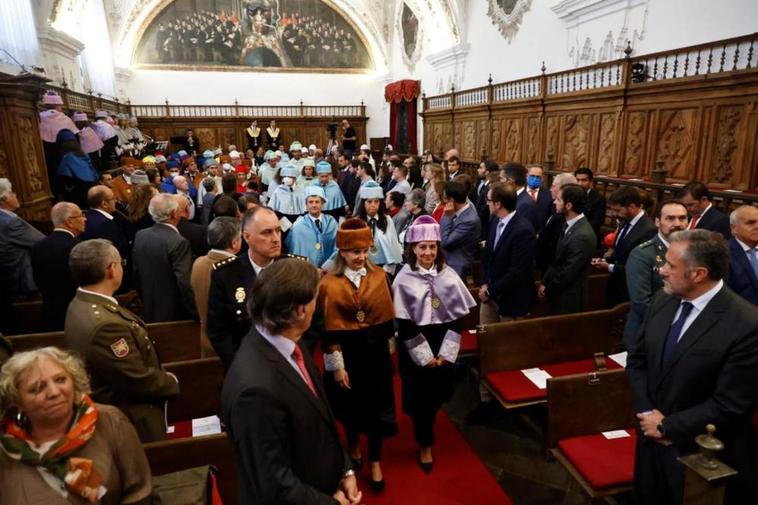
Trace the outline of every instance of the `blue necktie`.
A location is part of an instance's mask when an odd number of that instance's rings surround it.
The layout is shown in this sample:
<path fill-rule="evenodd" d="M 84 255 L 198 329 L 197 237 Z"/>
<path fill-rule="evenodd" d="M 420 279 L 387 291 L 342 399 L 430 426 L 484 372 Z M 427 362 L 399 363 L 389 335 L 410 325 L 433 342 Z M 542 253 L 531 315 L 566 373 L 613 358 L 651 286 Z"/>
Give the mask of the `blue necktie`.
<path fill-rule="evenodd" d="M 748 260 L 757 279 L 758 277 L 758 250 L 754 249 L 747 250 L 746 252 Z"/>
<path fill-rule="evenodd" d="M 621 227 L 621 228 L 618 234 L 615 245 L 616 249 L 620 245 L 626 234 L 631 223 L 627 222 Z"/>
<path fill-rule="evenodd" d="M 662 363 L 662 367 L 667 365 L 673 354 L 683 327 L 687 318 L 694 307 L 692 303 L 685 301 L 681 303 L 681 312 L 679 317 L 670 327 L 663 350 Z"/>

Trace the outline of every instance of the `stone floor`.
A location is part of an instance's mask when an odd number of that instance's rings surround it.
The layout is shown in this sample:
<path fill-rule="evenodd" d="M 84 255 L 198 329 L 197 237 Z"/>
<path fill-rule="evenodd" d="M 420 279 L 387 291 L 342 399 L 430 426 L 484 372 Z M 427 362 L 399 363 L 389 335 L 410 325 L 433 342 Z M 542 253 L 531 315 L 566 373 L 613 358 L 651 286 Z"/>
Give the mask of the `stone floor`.
<path fill-rule="evenodd" d="M 454 396 L 444 409 L 468 442 L 481 458 L 516 505 L 574 505 L 589 504 L 591 500 L 556 460 L 547 461 L 542 437 L 532 426 L 544 426 L 544 407 L 535 407 L 519 412 L 507 412 L 503 410 L 500 415 L 482 425 L 468 426 L 465 422 L 466 415 L 478 402 L 478 386 L 475 380 L 462 368 L 457 379 Z M 631 505 L 633 501 L 630 496 L 620 496 L 606 502 L 621 505 Z"/>

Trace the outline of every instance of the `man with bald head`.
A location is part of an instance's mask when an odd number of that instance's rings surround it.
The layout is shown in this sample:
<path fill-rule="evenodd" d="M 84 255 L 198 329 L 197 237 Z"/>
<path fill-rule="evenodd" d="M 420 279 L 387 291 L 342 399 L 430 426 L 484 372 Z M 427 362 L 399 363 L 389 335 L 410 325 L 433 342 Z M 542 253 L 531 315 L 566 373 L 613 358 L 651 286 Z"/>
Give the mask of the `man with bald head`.
<path fill-rule="evenodd" d="M 251 320 L 247 310 L 247 300 L 254 281 L 259 272 L 269 266 L 281 255 L 281 229 L 275 213 L 270 208 L 258 206 L 245 212 L 242 222 L 242 236 L 249 249 L 240 255 L 227 258 L 213 265 L 208 303 L 208 316 L 207 331 L 209 339 L 225 368 L 228 369 L 242 339 L 250 330 Z"/>
<path fill-rule="evenodd" d="M 68 263 L 71 250 L 79 241 L 78 237 L 82 234 L 85 228 L 86 218 L 80 208 L 75 204 L 67 202 L 59 202 L 51 209 L 51 220 L 55 229 L 50 235 L 33 245 L 30 251 L 34 278 L 35 282 L 41 293 L 43 302 L 46 329 L 50 331 L 58 331 L 63 329 L 67 307 L 76 293 L 76 284 L 70 272 Z"/>
<path fill-rule="evenodd" d="M 143 305 L 143 319 L 149 323 L 154 322 L 184 320 L 194 318 L 196 314 L 195 304 L 190 281 L 192 258 L 190 243 L 179 232 L 177 226 L 183 216 L 177 196 L 168 194 L 158 194 L 151 199 L 148 210 L 155 223 L 152 227 L 138 231 L 134 240 L 133 256 L 135 280 Z"/>
<path fill-rule="evenodd" d="M 745 299 L 758 306 L 758 208 L 751 205 L 743 205 L 734 210 L 730 216 L 731 232 L 732 236 L 729 240 L 730 252 L 730 267 L 725 281 L 730 288 Z"/>
<path fill-rule="evenodd" d="M 90 188 L 87 194 L 87 201 L 89 209 L 85 211 L 86 227 L 80 238 L 82 241 L 97 238 L 109 240 L 118 250 L 122 258 L 128 260 L 124 271 L 129 273 L 128 262 L 130 256 L 128 243 L 121 219 L 116 219 L 120 214 L 116 209 L 117 201 L 113 190 L 105 185 L 98 185 Z M 125 283 L 129 285 L 128 281 L 129 276 L 125 274 Z"/>
<path fill-rule="evenodd" d="M 187 211 L 188 215 L 186 219 L 194 222 L 196 215 L 196 206 L 194 201 L 197 196 L 197 192 L 194 187 L 190 185 L 189 179 L 184 176 L 180 175 L 173 178 L 173 182 L 176 189 L 176 194 L 182 196 L 188 200 L 188 204 Z"/>

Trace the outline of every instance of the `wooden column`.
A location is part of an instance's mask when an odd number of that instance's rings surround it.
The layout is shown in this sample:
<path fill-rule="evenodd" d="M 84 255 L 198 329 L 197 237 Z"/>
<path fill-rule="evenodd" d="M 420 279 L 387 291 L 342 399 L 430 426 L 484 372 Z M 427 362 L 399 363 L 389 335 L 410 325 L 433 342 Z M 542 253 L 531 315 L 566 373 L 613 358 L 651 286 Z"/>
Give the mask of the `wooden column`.
<path fill-rule="evenodd" d="M 25 219 L 32 221 L 48 221 L 51 205 L 51 195 L 39 129 L 39 116 L 37 104 L 44 90 L 44 84 L 49 80 L 35 75 L 27 74 L 16 76 L 0 76 L 0 177 L 10 179 L 22 207 L 16 212 Z"/>

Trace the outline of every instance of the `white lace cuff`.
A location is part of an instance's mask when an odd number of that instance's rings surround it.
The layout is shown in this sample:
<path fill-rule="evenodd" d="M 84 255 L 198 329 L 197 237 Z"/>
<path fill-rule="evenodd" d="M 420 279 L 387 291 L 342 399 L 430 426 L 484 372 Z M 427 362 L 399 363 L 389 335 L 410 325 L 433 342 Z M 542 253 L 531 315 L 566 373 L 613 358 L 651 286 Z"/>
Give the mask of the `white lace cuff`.
<path fill-rule="evenodd" d="M 422 334 L 418 334 L 417 336 L 409 340 L 405 341 L 405 345 L 413 362 L 419 366 L 425 366 L 433 360 L 434 356 L 428 342 Z"/>
<path fill-rule="evenodd" d="M 455 363 L 460 349 L 461 341 L 461 335 L 451 330 L 448 330 L 443 339 L 438 356 L 451 363 Z"/>
<path fill-rule="evenodd" d="M 324 361 L 325 371 L 329 371 L 331 372 L 341 370 L 345 368 L 345 366 L 342 351 L 335 351 L 330 354 L 324 353 Z"/>

